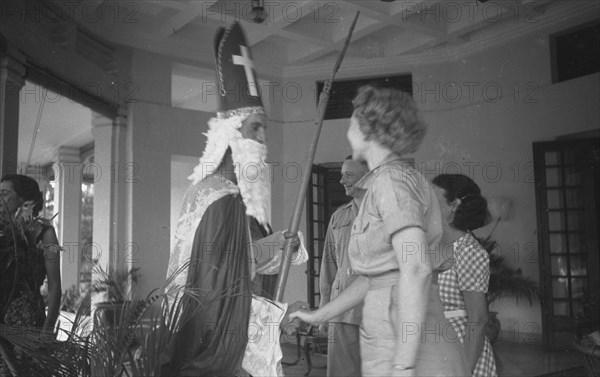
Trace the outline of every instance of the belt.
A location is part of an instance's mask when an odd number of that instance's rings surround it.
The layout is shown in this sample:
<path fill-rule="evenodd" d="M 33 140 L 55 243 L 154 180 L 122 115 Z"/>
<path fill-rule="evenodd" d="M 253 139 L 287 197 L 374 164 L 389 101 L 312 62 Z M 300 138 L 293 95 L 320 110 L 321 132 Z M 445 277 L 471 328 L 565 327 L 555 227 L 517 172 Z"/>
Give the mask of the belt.
<path fill-rule="evenodd" d="M 444 311 L 444 315 L 447 319 L 459 317 L 467 317 L 468 315 L 467 311 L 463 309 L 458 309 L 456 310 Z"/>

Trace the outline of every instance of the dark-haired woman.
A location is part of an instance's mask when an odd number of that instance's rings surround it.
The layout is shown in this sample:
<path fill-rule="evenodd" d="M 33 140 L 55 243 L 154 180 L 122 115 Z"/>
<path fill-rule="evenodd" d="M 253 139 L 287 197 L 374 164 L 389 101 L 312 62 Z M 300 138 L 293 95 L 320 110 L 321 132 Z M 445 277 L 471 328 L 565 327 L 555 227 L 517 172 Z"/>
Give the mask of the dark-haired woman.
<path fill-rule="evenodd" d="M 39 218 L 38 214 L 43 205 L 43 198 L 36 181 L 28 176 L 9 174 L 2 177 L 0 184 L 0 250 L 2 290 L 1 305 L 2 322 L 8 325 L 39 329 L 46 333 L 53 333 L 55 323 L 59 313 L 61 295 L 60 258 L 60 247 L 54 229 L 47 220 Z M 39 288 L 48 277 L 48 312 L 46 316 L 44 301 Z M 4 362 L 0 362 L 0 374 L 8 374 L 5 368 Z"/>
<path fill-rule="evenodd" d="M 486 225 L 489 217 L 487 202 L 476 183 L 464 175 L 452 174 L 442 174 L 432 180 L 440 206 L 444 230 L 442 240 L 442 245 L 451 247 L 455 262 L 451 268 L 439 274 L 438 280 L 440 296 L 444 306 L 444 312 L 457 333 L 463 345 L 466 358 L 473 376 L 491 377 L 498 376 L 490 342 L 485 336 L 484 332 L 488 319 L 488 310 L 486 296 L 490 274 L 488 254 L 470 231 Z"/>

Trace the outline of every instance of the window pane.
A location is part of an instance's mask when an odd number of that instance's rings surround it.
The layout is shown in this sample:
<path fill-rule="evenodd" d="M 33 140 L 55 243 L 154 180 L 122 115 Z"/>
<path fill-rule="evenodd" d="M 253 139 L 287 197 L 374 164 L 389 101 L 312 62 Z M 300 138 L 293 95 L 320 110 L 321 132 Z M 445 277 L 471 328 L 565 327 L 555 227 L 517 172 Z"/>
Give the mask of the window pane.
<path fill-rule="evenodd" d="M 545 164 L 548 165 L 557 165 L 558 163 L 558 152 L 545 152 Z"/>
<path fill-rule="evenodd" d="M 554 302 L 553 306 L 554 310 L 554 315 L 561 316 L 569 316 L 569 307 L 567 302 Z"/>
<path fill-rule="evenodd" d="M 587 278 L 573 278 L 571 279 L 572 289 L 572 297 L 575 298 L 585 298 L 588 290 L 587 287 Z"/>
<path fill-rule="evenodd" d="M 53 217 L 54 213 L 54 194 L 55 182 L 51 180 L 46 186 L 44 190 L 44 207 L 42 217 L 49 219 Z"/>
<path fill-rule="evenodd" d="M 551 259 L 551 265 L 552 275 L 555 276 L 567 276 L 567 263 L 566 256 L 552 256 Z"/>
<path fill-rule="evenodd" d="M 94 186 L 93 183 L 82 183 L 81 187 L 82 193 L 81 193 L 80 226 L 80 235 L 81 243 L 83 246 L 81 251 L 82 255 L 80 270 L 80 284 L 88 285 L 91 284 L 93 264 L 92 265 L 93 255 L 91 254 L 92 248 L 87 245 L 92 245 L 93 239 L 93 190 Z"/>
<path fill-rule="evenodd" d="M 548 212 L 548 216 L 549 228 L 550 231 L 557 231 L 566 230 L 564 222 L 564 214 L 561 212 Z"/>
<path fill-rule="evenodd" d="M 547 168 L 546 171 L 546 186 L 550 187 L 557 186 L 561 185 L 561 182 L 559 178 L 560 177 L 559 172 L 559 168 Z"/>
<path fill-rule="evenodd" d="M 568 298 L 568 280 L 565 278 L 553 278 L 552 281 L 552 294 L 553 298 Z"/>
<path fill-rule="evenodd" d="M 569 189 L 565 191 L 566 203 L 566 207 L 569 208 L 580 208 L 582 205 L 582 198 L 581 189 Z"/>
<path fill-rule="evenodd" d="M 587 253 L 585 246 L 585 240 L 584 238 L 585 234 L 580 232 L 576 233 L 577 232 L 569 232 L 568 235 L 568 243 L 569 245 L 568 250 L 570 254 L 577 253 Z"/>
<path fill-rule="evenodd" d="M 564 150 L 563 153 L 562 157 L 563 159 L 562 163 L 565 165 L 571 165 L 576 164 L 584 159 L 583 158 L 581 151 L 577 150 Z"/>
<path fill-rule="evenodd" d="M 587 257 L 575 256 L 570 256 L 570 267 L 571 275 L 574 276 L 587 276 Z"/>
<path fill-rule="evenodd" d="M 579 210 L 574 210 L 572 211 L 567 211 L 568 229 L 572 231 L 575 230 L 579 230 L 583 229 L 583 211 Z"/>
<path fill-rule="evenodd" d="M 573 312 L 575 316 L 583 316 L 587 313 L 584 312 L 586 312 L 583 300 L 573 300 Z"/>
<path fill-rule="evenodd" d="M 562 198 L 562 190 L 556 189 L 551 189 L 547 190 L 547 201 L 548 209 L 559 209 L 564 207 L 563 201 Z"/>
<path fill-rule="evenodd" d="M 572 186 L 581 185 L 581 172 L 579 169 L 575 168 L 566 168 L 564 169 L 565 181 L 565 185 Z"/>
<path fill-rule="evenodd" d="M 549 235 L 550 251 L 551 254 L 566 253 L 566 237 L 564 233 L 550 233 Z"/>

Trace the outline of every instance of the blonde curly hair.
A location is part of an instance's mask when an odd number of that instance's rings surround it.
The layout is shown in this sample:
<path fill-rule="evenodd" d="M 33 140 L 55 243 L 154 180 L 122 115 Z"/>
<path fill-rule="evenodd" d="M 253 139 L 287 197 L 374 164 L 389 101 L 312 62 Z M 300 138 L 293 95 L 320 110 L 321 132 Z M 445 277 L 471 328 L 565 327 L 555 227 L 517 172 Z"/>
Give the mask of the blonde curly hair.
<path fill-rule="evenodd" d="M 410 94 L 393 88 L 383 88 L 367 85 L 359 88 L 358 93 L 353 101 L 353 116 L 357 119 L 360 129 L 368 140 L 374 140 L 389 148 L 398 155 L 403 155 L 413 153 L 417 150 L 426 133 L 426 125 L 419 119 L 418 111 Z"/>

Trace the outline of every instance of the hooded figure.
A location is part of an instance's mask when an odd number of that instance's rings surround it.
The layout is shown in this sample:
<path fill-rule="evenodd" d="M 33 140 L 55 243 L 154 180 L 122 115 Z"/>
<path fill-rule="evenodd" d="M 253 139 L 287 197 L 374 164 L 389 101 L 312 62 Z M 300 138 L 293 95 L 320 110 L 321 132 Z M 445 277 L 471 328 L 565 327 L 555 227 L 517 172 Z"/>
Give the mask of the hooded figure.
<path fill-rule="evenodd" d="M 172 285 L 189 287 L 201 292 L 199 300 L 184 299 L 181 325 L 164 355 L 162 375 L 185 376 L 229 376 L 243 374 L 241 366 L 248 339 L 248 326 L 252 302 L 252 282 L 255 268 L 251 240 L 266 237 L 270 232 L 269 220 L 270 208 L 270 180 L 266 163 L 265 127 L 267 120 L 260 96 L 250 51 L 242 30 L 237 22 L 226 30 L 220 28 L 215 39 L 217 81 L 220 94 L 220 110 L 214 118 L 210 119 L 205 150 L 190 179 L 191 183 L 185 194 L 175 237 L 175 245 L 170 255 L 168 272 L 169 276 L 189 260 L 191 265 L 173 280 Z"/>

